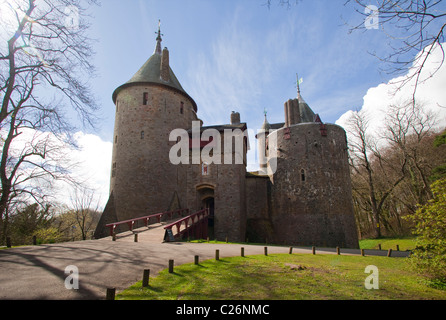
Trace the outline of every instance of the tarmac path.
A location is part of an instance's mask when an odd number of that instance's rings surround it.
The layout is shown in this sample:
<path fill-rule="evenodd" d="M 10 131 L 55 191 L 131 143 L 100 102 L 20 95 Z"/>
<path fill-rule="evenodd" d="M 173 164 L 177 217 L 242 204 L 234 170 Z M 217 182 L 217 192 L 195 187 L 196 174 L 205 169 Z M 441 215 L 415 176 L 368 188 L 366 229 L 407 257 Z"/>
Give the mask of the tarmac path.
<path fill-rule="evenodd" d="M 138 242 L 134 242 L 133 234 L 129 233 L 121 235 L 116 241 L 112 241 L 110 237 L 98 240 L 92 240 L 44 245 L 22 247 L 0 250 L 0 300 L 98 300 L 105 299 L 106 288 L 116 288 L 117 293 L 143 278 L 143 269 L 151 269 L 151 276 L 168 267 L 168 259 L 174 259 L 176 265 L 193 262 L 195 254 L 200 256 L 200 261 L 215 258 L 215 250 L 220 249 L 220 258 L 235 256 L 239 256 L 241 247 L 245 247 L 245 256 L 251 255 L 264 254 L 264 246 L 240 244 L 188 243 L 186 242 L 162 243 L 164 232 L 163 226 L 155 226 L 151 230 L 138 233 Z M 66 289 L 64 280 L 69 276 L 65 271 L 68 266 L 76 266 L 79 273 L 79 289 Z M 289 253 L 289 247 L 268 246 L 268 254 L 279 253 Z M 366 255 L 386 255 L 387 251 L 366 250 Z M 311 253 L 311 248 L 295 248 L 292 253 Z M 342 249 L 341 254 L 359 254 L 360 250 Z M 335 249 L 316 248 L 318 252 L 335 253 Z M 407 252 L 394 252 L 393 256 L 407 256 Z"/>

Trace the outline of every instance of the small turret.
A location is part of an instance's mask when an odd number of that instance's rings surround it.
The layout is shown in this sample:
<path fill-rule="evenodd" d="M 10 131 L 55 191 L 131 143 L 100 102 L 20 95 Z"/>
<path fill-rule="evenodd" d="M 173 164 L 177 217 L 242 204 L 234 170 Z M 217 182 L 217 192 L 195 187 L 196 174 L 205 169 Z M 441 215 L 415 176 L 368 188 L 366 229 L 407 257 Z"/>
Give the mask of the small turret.
<path fill-rule="evenodd" d="M 258 157 L 260 170 L 259 173 L 262 174 L 267 174 L 267 167 L 268 151 L 267 138 L 269 134 L 271 129 L 271 125 L 269 123 L 267 119 L 267 113 L 265 109 L 265 117 L 264 122 L 262 126 L 258 131 L 256 137 L 258 141 Z"/>

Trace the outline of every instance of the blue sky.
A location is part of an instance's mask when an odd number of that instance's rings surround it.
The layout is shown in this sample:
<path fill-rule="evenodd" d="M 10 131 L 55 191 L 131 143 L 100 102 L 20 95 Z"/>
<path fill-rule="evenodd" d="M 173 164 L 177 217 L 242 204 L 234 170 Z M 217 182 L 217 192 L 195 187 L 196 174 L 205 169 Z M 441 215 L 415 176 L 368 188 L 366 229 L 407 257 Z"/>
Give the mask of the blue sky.
<path fill-rule="evenodd" d="M 320 114 L 323 121 L 333 123 L 346 111 L 360 108 L 367 90 L 389 80 L 386 76 L 379 73 L 377 60 L 366 51 L 383 50 L 385 35 L 375 29 L 350 34 L 346 22 L 353 24 L 363 19 L 341 0 L 302 1 L 288 9 L 273 3 L 269 9 L 265 4 L 266 0 L 166 0 L 131 0 L 127 1 L 107 0 L 93 10 L 92 37 L 97 38 L 95 64 L 98 69 L 98 77 L 91 81 L 101 105 L 101 124 L 97 133 L 107 142 L 113 138 L 114 108 L 111 98 L 114 89 L 128 80 L 154 52 L 157 26 L 160 18 L 164 46 L 169 48 L 171 66 L 182 85 L 198 104 L 198 115 L 206 125 L 228 123 L 231 111 L 240 111 L 242 121 L 248 122 L 248 128 L 257 129 L 263 123 L 263 109 L 267 109 L 269 122 L 284 122 L 283 105 L 286 100 L 296 97 L 296 72 L 304 81 L 301 86 L 303 97 L 316 113 Z"/>
<path fill-rule="evenodd" d="M 395 96 L 389 96 L 390 83 L 397 75 L 380 73 L 381 63 L 370 52 L 383 56 L 391 50 L 387 34 L 394 30 L 384 29 L 349 32 L 350 27 L 363 23 L 365 19 L 350 5 L 344 6 L 345 0 L 299 0 L 289 8 L 277 5 L 280 0 L 273 0 L 270 9 L 265 4 L 266 0 L 102 0 L 102 4 L 91 8 L 91 37 L 97 40 L 93 45 L 96 52 L 93 63 L 97 69 L 97 77 L 89 80 L 100 106 L 97 130 L 85 130 L 75 133 L 81 149 L 72 152 L 72 158 L 83 164 L 78 173 L 100 197 L 100 205 L 104 206 L 108 198 L 115 110 L 112 100 L 113 91 L 131 78 L 154 52 L 159 18 L 163 35 L 163 46 L 170 50 L 170 65 L 183 87 L 198 104 L 198 116 L 206 125 L 230 123 L 230 111 L 238 111 L 251 130 L 258 130 L 264 121 L 263 111 L 267 109 L 269 123 L 284 122 L 284 102 L 297 96 L 296 73 L 302 78 L 301 91 L 303 98 L 324 122 L 344 125 L 349 114 L 356 110 L 365 110 L 373 116 L 375 131 L 379 131 L 379 124 L 383 122 L 387 105 L 411 97 L 411 88 L 407 87 Z M 417 94 L 440 113 L 440 125 L 446 128 L 446 62 L 432 79 L 429 72 L 435 69 L 436 54 L 426 65 L 424 77 L 430 79 L 418 88 Z M 248 161 L 255 156 L 255 150 L 250 150 Z M 248 170 L 257 169 L 250 163 Z M 8 0 L 0 0 L 0 7 Z M 370 4 L 375 4 L 376 0 L 370 0 Z M 70 191 L 58 188 L 66 193 Z"/>
<path fill-rule="evenodd" d="M 350 27 L 363 23 L 364 17 L 357 13 L 352 6 L 344 6 L 345 0 L 302 0 L 288 9 L 277 5 L 277 0 L 268 8 L 265 4 L 266 0 L 103 0 L 101 6 L 93 9 L 92 37 L 97 38 L 95 62 L 99 76 L 91 81 L 101 106 L 101 124 L 92 136 L 81 135 L 85 149 L 79 157 L 86 160 L 86 167 L 93 168 L 92 185 L 100 193 L 103 206 L 108 196 L 108 189 L 115 108 L 111 96 L 116 88 L 130 79 L 154 52 L 159 18 L 163 35 L 163 46 L 170 50 L 170 65 L 183 87 L 198 104 L 198 117 L 207 125 L 230 123 L 230 111 L 240 112 L 242 122 L 247 122 L 249 129 L 258 130 L 264 121 L 263 111 L 267 109 L 269 123 L 284 122 L 284 102 L 297 96 L 296 73 L 302 78 L 301 93 L 314 112 L 320 114 L 322 121 L 344 125 L 347 117 L 352 111 L 364 109 L 375 119 L 373 126 L 378 132 L 388 104 L 411 96 L 411 89 L 407 88 L 394 97 L 389 97 L 387 91 L 392 87 L 389 83 L 398 75 L 381 73 L 382 64 L 369 51 L 383 56 L 391 50 L 386 33 L 392 30 L 373 29 L 349 33 Z M 446 66 L 424 85 L 417 92 L 433 106 L 446 106 L 446 96 L 443 89 L 446 85 Z M 248 154 L 248 170 L 256 170 L 255 149 Z M 446 108 L 442 108 L 440 122 L 446 127 Z"/>

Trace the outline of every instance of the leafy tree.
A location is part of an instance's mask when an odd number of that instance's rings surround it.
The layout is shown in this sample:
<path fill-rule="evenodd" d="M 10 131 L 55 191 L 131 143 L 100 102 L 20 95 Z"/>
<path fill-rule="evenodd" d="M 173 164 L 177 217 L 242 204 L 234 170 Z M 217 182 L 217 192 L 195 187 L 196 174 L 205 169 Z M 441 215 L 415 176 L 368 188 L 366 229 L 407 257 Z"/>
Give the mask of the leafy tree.
<path fill-rule="evenodd" d="M 433 183 L 431 187 L 434 197 L 425 205 L 419 208 L 414 215 L 407 216 L 407 219 L 415 224 L 414 234 L 418 235 L 417 242 L 417 246 L 412 256 L 412 261 L 419 271 L 425 273 L 434 279 L 442 282 L 446 284 L 446 179 L 442 179 Z"/>
<path fill-rule="evenodd" d="M 11 216 L 10 225 L 10 230 L 9 234 L 16 245 L 31 244 L 33 235 L 37 237 L 40 243 L 60 240 L 60 232 L 55 228 L 53 226 L 55 215 L 53 208 L 50 204 L 47 204 L 42 207 L 36 203 L 34 204 L 28 205 L 21 209 L 17 210 L 15 214 Z"/>

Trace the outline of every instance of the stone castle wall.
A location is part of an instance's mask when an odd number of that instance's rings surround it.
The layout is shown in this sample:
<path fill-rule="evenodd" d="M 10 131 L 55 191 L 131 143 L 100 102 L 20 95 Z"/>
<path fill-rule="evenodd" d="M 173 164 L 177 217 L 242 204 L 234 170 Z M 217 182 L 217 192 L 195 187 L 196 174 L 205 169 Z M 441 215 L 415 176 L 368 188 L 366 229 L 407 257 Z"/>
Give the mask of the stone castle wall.
<path fill-rule="evenodd" d="M 178 205 L 179 199 L 186 199 L 186 185 L 184 179 L 186 169 L 180 166 L 175 166 L 170 163 L 169 156 L 169 150 L 175 142 L 169 142 L 169 136 L 171 131 L 178 128 L 188 129 L 193 121 L 197 119 L 192 102 L 183 95 L 163 86 L 148 85 L 135 85 L 122 89 L 117 96 L 116 107 L 115 132 L 113 148 L 110 191 L 114 192 L 115 206 L 118 220 L 123 220 L 175 209 Z"/>
<path fill-rule="evenodd" d="M 289 134 L 284 127 L 270 134 L 277 136 L 277 146 L 270 145 L 270 148 L 277 148 L 277 172 L 270 177 L 272 182 L 271 205 L 272 222 L 275 242 L 299 245 L 334 246 L 358 247 L 358 242 L 352 202 L 350 173 L 347 158 L 347 147 L 345 131 L 337 125 L 325 124 L 326 136 L 322 132 L 320 123 L 303 123 L 289 127 Z"/>

